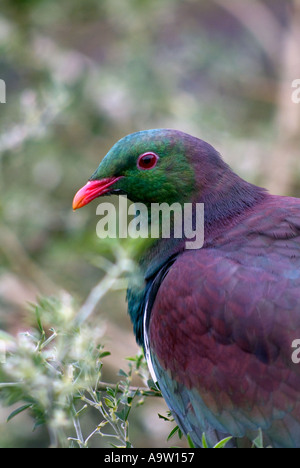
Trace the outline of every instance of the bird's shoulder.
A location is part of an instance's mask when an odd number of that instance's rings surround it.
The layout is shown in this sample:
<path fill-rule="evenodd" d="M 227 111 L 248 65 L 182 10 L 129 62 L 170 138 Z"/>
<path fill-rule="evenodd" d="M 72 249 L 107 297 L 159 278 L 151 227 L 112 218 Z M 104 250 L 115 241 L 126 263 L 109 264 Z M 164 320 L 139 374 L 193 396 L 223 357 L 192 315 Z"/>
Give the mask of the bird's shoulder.
<path fill-rule="evenodd" d="M 272 197 L 259 210 L 251 212 L 241 223 L 237 224 L 215 239 L 215 243 L 196 251 L 188 250 L 179 255 L 159 287 L 152 309 L 150 327 L 150 337 L 158 354 L 163 355 L 166 360 L 189 363 L 193 354 L 202 356 L 203 360 L 197 358 L 197 365 L 210 362 L 216 366 L 219 359 L 230 362 L 232 349 L 241 359 L 253 357 L 253 363 L 269 364 L 277 361 L 279 356 L 291 366 L 291 345 L 294 339 L 300 339 L 300 316 L 299 312 L 300 298 L 300 231 L 299 200 Z"/>
<path fill-rule="evenodd" d="M 286 428 L 290 422 L 298 435 L 300 428 L 299 392 L 300 380 L 300 366 L 292 361 L 293 348 L 291 343 L 300 338 L 300 231 L 299 200 L 271 198 L 258 210 L 254 210 L 238 223 L 217 234 L 213 242 L 207 242 L 204 248 L 194 251 L 185 251 L 178 256 L 160 285 L 152 309 L 149 327 L 149 336 L 155 371 L 161 386 L 177 414 L 190 423 L 191 431 L 197 425 L 192 423 L 195 418 L 205 419 L 218 430 L 240 436 L 244 435 L 248 430 L 260 427 L 265 429 L 273 443 L 294 446 L 297 442 Z M 279 425 L 282 440 L 276 440 Z"/>
<path fill-rule="evenodd" d="M 300 250 L 300 199 L 296 198 L 277 196 L 267 194 L 261 202 L 246 210 L 239 216 L 222 229 L 211 233 L 206 241 L 206 245 L 220 249 L 224 248 L 230 250 L 230 245 L 234 248 L 238 246 L 251 249 L 256 248 L 256 253 L 260 253 L 260 249 L 264 253 L 266 249 L 276 250 L 277 247 L 286 247 L 289 249 L 294 248 L 296 252 Z"/>

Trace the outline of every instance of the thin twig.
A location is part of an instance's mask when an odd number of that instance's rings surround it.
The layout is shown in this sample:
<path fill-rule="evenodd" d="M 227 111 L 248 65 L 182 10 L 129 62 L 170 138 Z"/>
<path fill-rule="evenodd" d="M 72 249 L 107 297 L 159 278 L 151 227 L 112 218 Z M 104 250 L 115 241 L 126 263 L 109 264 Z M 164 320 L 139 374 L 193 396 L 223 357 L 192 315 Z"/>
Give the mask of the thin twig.
<path fill-rule="evenodd" d="M 148 396 L 161 397 L 161 393 L 157 390 L 157 391 L 150 389 L 146 387 L 140 387 L 130 386 L 129 385 L 128 390 L 132 392 L 136 392 L 141 395 L 144 396 Z M 107 388 L 110 388 L 118 393 L 123 393 L 123 392 L 122 388 L 119 388 L 119 384 L 113 384 L 105 382 L 98 382 L 97 390 L 100 391 L 107 391 Z"/>
<path fill-rule="evenodd" d="M 76 433 L 78 442 L 80 442 L 79 446 L 84 447 L 85 443 L 83 437 L 82 431 L 81 428 L 77 414 L 76 410 L 73 403 L 72 407 L 73 417 L 72 416 L 73 423 Z"/>

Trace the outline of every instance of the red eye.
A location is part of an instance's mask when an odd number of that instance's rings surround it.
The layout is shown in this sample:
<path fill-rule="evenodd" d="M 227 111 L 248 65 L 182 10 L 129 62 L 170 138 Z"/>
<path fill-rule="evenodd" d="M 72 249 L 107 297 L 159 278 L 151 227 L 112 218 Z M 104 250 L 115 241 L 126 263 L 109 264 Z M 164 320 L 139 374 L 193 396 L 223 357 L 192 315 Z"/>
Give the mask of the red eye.
<path fill-rule="evenodd" d="M 139 169 L 146 170 L 151 169 L 156 166 L 157 162 L 159 158 L 156 154 L 151 152 L 147 152 L 139 156 L 137 164 L 137 166 Z"/>

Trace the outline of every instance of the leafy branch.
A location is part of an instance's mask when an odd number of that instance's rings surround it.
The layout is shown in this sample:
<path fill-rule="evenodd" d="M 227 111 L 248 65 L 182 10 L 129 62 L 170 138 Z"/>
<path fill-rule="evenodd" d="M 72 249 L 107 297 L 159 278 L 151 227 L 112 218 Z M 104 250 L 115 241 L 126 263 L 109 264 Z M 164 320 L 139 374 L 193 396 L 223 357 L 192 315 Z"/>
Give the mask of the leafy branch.
<path fill-rule="evenodd" d="M 78 310 L 71 296 L 64 292 L 57 298 L 40 298 L 37 304 L 31 304 L 29 312 L 32 318 L 33 324 L 29 330 L 14 337 L 4 332 L 0 332 L 1 349 L 5 350 L 2 357 L 0 367 L 0 399 L 4 405 L 20 405 L 7 417 L 9 421 L 24 411 L 30 411 L 34 421 L 34 428 L 44 423 L 48 430 L 50 447 L 66 447 L 70 446 L 89 447 L 92 438 L 96 435 L 107 437 L 115 446 L 130 447 L 128 417 L 134 404 L 139 407 L 147 396 L 160 396 L 160 392 L 150 382 L 150 387 L 140 387 L 132 386 L 132 376 L 137 374 L 146 383 L 148 379 L 147 365 L 142 354 L 128 359 L 128 371 L 120 370 L 118 383 L 107 383 L 102 380 L 103 361 L 111 354 L 100 344 L 105 330 L 101 324 L 96 326 L 88 321 L 103 297 L 112 287 L 116 287 L 123 274 L 132 270 L 134 264 L 126 258 L 123 250 L 117 252 L 118 261 L 114 264 L 105 260 L 106 275 L 93 289 L 84 304 Z M 99 412 L 99 424 L 88 436 L 84 436 L 81 426 L 81 417 L 88 407 Z M 74 430 L 76 437 L 70 435 Z"/>

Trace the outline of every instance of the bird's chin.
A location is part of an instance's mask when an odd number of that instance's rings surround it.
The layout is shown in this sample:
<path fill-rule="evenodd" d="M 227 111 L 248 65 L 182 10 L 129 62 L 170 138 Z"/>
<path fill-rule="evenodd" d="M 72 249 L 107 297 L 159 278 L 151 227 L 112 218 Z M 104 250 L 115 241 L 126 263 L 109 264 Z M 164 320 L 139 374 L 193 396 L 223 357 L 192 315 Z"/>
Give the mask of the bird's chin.
<path fill-rule="evenodd" d="M 110 178 L 105 178 L 105 179 L 89 181 L 86 185 L 79 190 L 76 194 L 73 201 L 73 210 L 76 210 L 88 204 L 95 199 L 99 197 L 112 191 L 112 186 L 122 177 L 114 177 Z"/>

